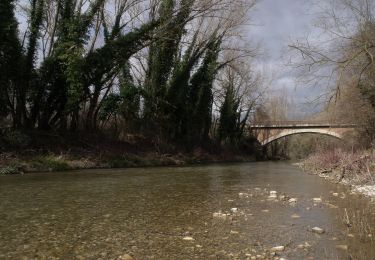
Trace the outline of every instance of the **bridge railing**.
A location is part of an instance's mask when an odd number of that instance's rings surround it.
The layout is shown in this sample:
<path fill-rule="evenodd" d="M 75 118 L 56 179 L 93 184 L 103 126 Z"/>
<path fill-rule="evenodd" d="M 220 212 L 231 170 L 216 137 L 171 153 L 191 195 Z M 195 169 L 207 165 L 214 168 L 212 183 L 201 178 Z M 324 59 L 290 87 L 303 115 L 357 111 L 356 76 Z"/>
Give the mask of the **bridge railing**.
<path fill-rule="evenodd" d="M 250 129 L 271 129 L 275 128 L 279 129 L 286 128 L 292 129 L 293 128 L 305 128 L 303 127 L 310 128 L 355 128 L 359 126 L 355 124 L 354 124 L 338 122 L 318 121 L 268 121 L 266 122 L 257 122 L 250 125 Z"/>
<path fill-rule="evenodd" d="M 307 121 L 302 120 L 296 121 L 291 121 L 287 120 L 289 121 L 262 121 L 254 122 L 250 125 L 326 125 L 331 124 L 335 125 L 344 124 L 353 124 L 353 123 L 338 121 L 323 121 L 313 120 Z"/>

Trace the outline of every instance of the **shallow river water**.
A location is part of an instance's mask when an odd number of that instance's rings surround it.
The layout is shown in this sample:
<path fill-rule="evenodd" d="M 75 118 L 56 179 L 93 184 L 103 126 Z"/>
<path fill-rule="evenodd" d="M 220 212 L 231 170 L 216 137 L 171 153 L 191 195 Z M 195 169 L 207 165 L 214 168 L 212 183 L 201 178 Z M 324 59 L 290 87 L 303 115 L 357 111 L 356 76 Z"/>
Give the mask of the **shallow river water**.
<path fill-rule="evenodd" d="M 262 162 L 257 163 L 217 165 L 177 168 L 155 168 L 112 170 L 93 170 L 64 173 L 50 173 L 13 176 L 0 176 L 0 259 L 127 259 L 129 255 L 136 259 L 255 259 L 334 259 L 375 259 L 374 229 L 375 225 L 375 208 L 365 199 L 353 194 L 343 187 L 329 183 L 319 177 L 307 175 L 289 163 Z M 311 231 L 316 226 L 326 231 L 321 235 Z M 268 199 L 270 191 L 277 191 L 276 199 Z M 312 198 L 321 198 L 323 202 L 314 202 Z M 293 198 L 297 199 L 295 203 L 288 201 Z"/>

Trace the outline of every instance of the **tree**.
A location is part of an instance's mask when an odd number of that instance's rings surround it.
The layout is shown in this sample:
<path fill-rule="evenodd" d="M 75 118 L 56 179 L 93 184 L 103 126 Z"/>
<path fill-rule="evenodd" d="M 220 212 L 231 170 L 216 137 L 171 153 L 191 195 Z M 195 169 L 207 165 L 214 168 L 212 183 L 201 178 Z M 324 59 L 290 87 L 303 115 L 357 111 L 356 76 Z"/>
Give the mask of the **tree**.
<path fill-rule="evenodd" d="M 315 44 L 311 44 L 307 39 L 305 42 L 297 41 L 291 45 L 292 49 L 297 50 L 301 55 L 302 59 L 297 62 L 297 66 L 302 70 L 302 74 L 306 81 L 316 84 L 321 84 L 322 80 L 328 83 L 332 92 L 330 98 L 338 98 L 342 89 L 349 85 L 354 85 L 360 90 L 363 99 L 372 104 L 375 112 L 375 83 L 374 79 L 375 65 L 374 61 L 375 47 L 375 37 L 374 10 L 373 1 L 367 0 L 332 0 L 323 6 L 318 25 L 325 38 Z"/>
<path fill-rule="evenodd" d="M 0 117 L 6 117 L 11 113 L 13 118 L 16 118 L 14 107 L 16 104 L 14 100 L 20 96 L 20 78 L 23 67 L 24 54 L 23 56 L 21 45 L 18 39 L 17 21 L 14 15 L 14 1 L 10 0 L 0 2 L 0 81 Z M 16 121 L 20 121 L 15 119 L 14 125 Z"/>

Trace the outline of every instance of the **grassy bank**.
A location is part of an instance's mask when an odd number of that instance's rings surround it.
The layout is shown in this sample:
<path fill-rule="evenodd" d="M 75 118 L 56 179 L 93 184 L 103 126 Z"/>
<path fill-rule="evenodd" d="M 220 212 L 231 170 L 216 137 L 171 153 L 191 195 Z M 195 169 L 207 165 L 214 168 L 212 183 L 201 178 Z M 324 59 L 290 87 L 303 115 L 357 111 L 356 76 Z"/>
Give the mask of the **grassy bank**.
<path fill-rule="evenodd" d="M 0 139 L 0 174 L 16 174 L 34 172 L 50 172 L 84 169 L 107 168 L 143 167 L 160 166 L 178 166 L 207 163 L 228 162 L 236 162 L 255 161 L 259 152 L 252 144 L 243 147 L 219 146 L 214 144 L 206 145 L 206 147 L 196 147 L 189 150 L 179 145 L 162 142 L 155 142 L 155 140 L 145 138 L 141 136 L 132 136 L 125 140 L 120 141 L 103 135 L 84 134 L 78 135 L 36 132 L 30 133 L 10 132 L 2 135 Z"/>
<path fill-rule="evenodd" d="M 318 175 L 337 183 L 341 183 L 353 187 L 353 190 L 375 198 L 375 155 L 374 151 L 368 150 L 350 151 L 346 151 L 339 149 L 335 150 L 330 150 L 318 152 L 310 156 L 299 165 L 307 172 Z"/>

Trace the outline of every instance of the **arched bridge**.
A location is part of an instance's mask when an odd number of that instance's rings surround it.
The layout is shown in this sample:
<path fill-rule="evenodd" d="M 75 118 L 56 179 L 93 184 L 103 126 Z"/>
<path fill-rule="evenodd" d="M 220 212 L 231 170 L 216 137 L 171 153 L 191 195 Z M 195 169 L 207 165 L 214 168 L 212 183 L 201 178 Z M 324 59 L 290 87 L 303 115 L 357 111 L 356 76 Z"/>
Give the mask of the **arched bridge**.
<path fill-rule="evenodd" d="M 353 131 L 358 125 L 352 124 L 333 123 L 323 122 L 291 121 L 276 121 L 274 122 L 267 122 L 258 124 L 254 124 L 250 126 L 251 130 L 255 135 L 260 143 L 264 146 L 277 140 L 289 136 L 299 134 L 311 133 L 330 136 L 335 138 L 342 139 L 344 134 L 349 131 Z"/>

